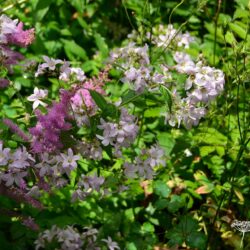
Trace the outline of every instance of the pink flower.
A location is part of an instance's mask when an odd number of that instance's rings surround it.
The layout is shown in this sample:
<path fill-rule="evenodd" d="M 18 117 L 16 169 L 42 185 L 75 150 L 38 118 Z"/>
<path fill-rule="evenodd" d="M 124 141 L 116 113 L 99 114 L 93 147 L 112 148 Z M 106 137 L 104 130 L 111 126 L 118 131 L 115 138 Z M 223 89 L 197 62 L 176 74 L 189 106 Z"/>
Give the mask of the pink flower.
<path fill-rule="evenodd" d="M 24 31 L 23 28 L 23 23 L 21 22 L 17 25 L 16 29 L 13 33 L 9 34 L 8 33 L 7 39 L 9 43 L 15 44 L 22 47 L 25 47 L 32 43 L 35 37 L 34 34 L 35 31 L 34 28 Z"/>

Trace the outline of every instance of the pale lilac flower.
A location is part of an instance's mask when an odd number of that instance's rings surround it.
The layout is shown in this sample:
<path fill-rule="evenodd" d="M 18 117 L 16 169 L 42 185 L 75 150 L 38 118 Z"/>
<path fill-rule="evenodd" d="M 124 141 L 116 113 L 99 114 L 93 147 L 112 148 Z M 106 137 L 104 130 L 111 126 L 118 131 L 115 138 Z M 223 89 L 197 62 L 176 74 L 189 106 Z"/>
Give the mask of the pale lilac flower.
<path fill-rule="evenodd" d="M 15 168 L 20 169 L 27 168 L 25 167 L 31 166 L 31 162 L 35 162 L 35 159 L 29 154 L 24 146 L 21 148 L 17 148 L 15 152 L 10 156 L 10 160 L 9 167 L 11 169 Z"/>
<path fill-rule="evenodd" d="M 60 72 L 59 79 L 63 81 L 67 81 L 66 82 L 70 80 L 70 76 L 71 72 L 70 63 L 67 61 L 66 60 L 60 68 Z"/>
<path fill-rule="evenodd" d="M 155 174 L 154 168 L 160 166 L 165 166 L 166 162 L 165 158 L 165 154 L 164 150 L 157 145 L 153 145 L 148 149 L 142 150 L 140 156 L 135 157 L 134 162 L 132 163 L 125 162 L 123 166 L 124 166 L 124 174 L 129 178 L 136 178 L 137 176 L 144 179 L 153 179 L 153 178 Z"/>
<path fill-rule="evenodd" d="M 106 243 L 108 247 L 109 250 L 113 250 L 118 249 L 119 250 L 120 248 L 117 243 L 117 242 L 112 241 L 112 239 L 109 235 L 108 238 L 109 239 L 102 239 L 102 241 Z"/>
<path fill-rule="evenodd" d="M 11 171 L 10 171 L 2 175 L 2 179 L 6 182 L 5 185 L 8 186 L 8 187 L 14 185 L 12 184 L 17 184 L 15 185 L 20 186 L 24 180 L 23 179 L 26 175 L 27 177 L 27 172 L 25 171 L 13 170 Z"/>
<path fill-rule="evenodd" d="M 90 176 L 86 176 L 82 174 L 81 177 L 80 181 L 78 182 L 78 186 L 80 187 L 84 187 L 84 188 L 86 191 L 87 192 L 95 190 L 95 191 L 99 192 L 100 190 L 101 185 L 103 184 L 105 180 L 104 177 Z"/>
<path fill-rule="evenodd" d="M 8 42 L 7 35 L 10 34 L 14 33 L 16 29 L 16 24 L 17 26 L 18 21 L 17 19 L 13 20 L 8 17 L 5 15 L 1 15 L 0 18 L 0 43 L 6 43 Z"/>
<path fill-rule="evenodd" d="M 62 167 L 65 171 L 68 174 L 77 167 L 77 162 L 80 158 L 80 156 L 78 155 L 74 155 L 73 150 L 70 148 L 69 147 L 67 154 L 63 153 L 60 154 L 60 156 L 58 156 L 58 160 L 61 164 L 62 162 Z"/>
<path fill-rule="evenodd" d="M 102 149 L 98 140 L 94 139 L 94 140 L 90 142 L 82 141 L 78 143 L 77 148 L 79 153 L 83 156 L 89 159 L 100 160 L 102 159 Z"/>
<path fill-rule="evenodd" d="M 195 63 L 194 63 L 189 55 L 185 53 L 176 51 L 174 55 L 174 60 L 178 63 L 175 67 L 175 68 L 178 72 L 183 73 L 191 74 L 195 73 L 196 69 L 196 67 Z"/>
<path fill-rule="evenodd" d="M 99 129 L 103 130 L 103 135 L 96 135 L 98 139 L 102 140 L 102 144 L 105 146 L 110 145 L 114 146 L 115 150 L 115 151 L 118 155 L 121 147 L 127 147 L 133 143 L 137 135 L 139 129 L 135 122 L 135 117 L 131 115 L 129 115 L 126 109 L 122 109 L 121 112 L 120 120 L 118 124 L 116 123 L 107 122 L 105 121 L 101 118 L 101 125 L 98 126 Z"/>
<path fill-rule="evenodd" d="M 157 145 L 153 146 L 151 146 L 151 147 L 148 151 L 149 158 L 145 161 L 148 162 L 151 167 L 154 168 L 154 167 L 162 165 L 163 166 L 165 165 L 164 154 L 165 154 L 164 150 Z"/>
<path fill-rule="evenodd" d="M 80 68 L 76 68 L 72 67 L 71 70 L 71 74 L 74 74 L 75 75 L 77 80 L 80 81 L 84 81 L 86 78 L 84 71 Z"/>
<path fill-rule="evenodd" d="M 10 148 L 3 148 L 3 144 L 1 140 L 0 143 L 0 166 L 4 166 L 7 165 L 9 161 L 11 156 L 10 152 Z"/>
<path fill-rule="evenodd" d="M 35 74 L 35 78 L 36 77 L 42 74 L 43 74 L 45 69 L 50 69 L 48 70 L 54 71 L 56 69 L 56 65 L 64 63 L 63 62 L 63 61 L 59 59 L 50 58 L 47 56 L 42 56 L 42 57 L 45 62 L 46 63 L 43 63 L 39 65 L 37 70 Z"/>
<path fill-rule="evenodd" d="M 99 135 L 96 135 L 98 139 L 102 140 L 102 144 L 105 146 L 112 145 L 114 145 L 117 134 L 118 133 L 117 128 L 117 124 L 112 123 L 108 122 L 101 118 L 100 123 L 101 121 L 101 125 L 98 125 L 98 128 L 102 130 L 103 130 L 103 136 Z"/>
<path fill-rule="evenodd" d="M 136 174 L 138 170 L 138 169 L 137 165 L 135 165 L 131 163 L 125 162 L 123 166 L 124 166 L 124 175 L 125 173 L 126 177 L 131 178 L 133 179 L 137 177 L 137 174 Z"/>
<path fill-rule="evenodd" d="M 42 57 L 45 62 L 46 63 L 41 64 L 41 68 L 46 69 L 44 68 L 48 68 L 48 69 L 53 71 L 54 70 L 55 70 L 57 64 L 59 64 L 63 63 L 63 61 L 59 59 L 50 58 L 47 56 L 42 56 Z"/>
<path fill-rule="evenodd" d="M 40 105 L 44 106 L 45 107 L 48 105 L 40 100 L 42 100 L 42 99 L 46 98 L 48 94 L 48 90 L 46 90 L 38 89 L 36 86 L 34 89 L 34 94 L 33 94 L 28 97 L 27 96 L 27 100 L 33 102 L 33 110 L 34 110 Z"/>

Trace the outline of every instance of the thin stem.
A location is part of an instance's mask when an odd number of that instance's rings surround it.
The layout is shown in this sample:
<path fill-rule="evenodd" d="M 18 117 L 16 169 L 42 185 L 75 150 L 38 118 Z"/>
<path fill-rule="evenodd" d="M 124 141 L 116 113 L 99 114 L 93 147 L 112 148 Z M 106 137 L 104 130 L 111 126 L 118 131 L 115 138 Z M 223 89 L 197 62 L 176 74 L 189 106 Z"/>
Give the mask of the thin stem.
<path fill-rule="evenodd" d="M 172 19 L 171 21 L 172 17 L 172 16 L 174 12 L 179 6 L 183 4 L 185 0 L 183 0 L 175 6 L 172 10 L 169 17 L 169 24 L 171 24 L 171 23 Z"/>
<path fill-rule="evenodd" d="M 243 249 L 244 244 L 243 240 L 244 242 L 244 238 L 245 232 L 243 230 L 242 235 L 241 241 L 240 248 Z"/>
<path fill-rule="evenodd" d="M 216 51 L 217 35 L 217 31 L 218 21 L 218 17 L 220 12 L 221 6 L 221 2 L 223 1 L 219 0 L 218 0 L 218 4 L 217 11 L 215 15 L 215 28 L 214 37 L 214 41 L 213 56 L 213 63 L 215 66 L 215 57 Z"/>

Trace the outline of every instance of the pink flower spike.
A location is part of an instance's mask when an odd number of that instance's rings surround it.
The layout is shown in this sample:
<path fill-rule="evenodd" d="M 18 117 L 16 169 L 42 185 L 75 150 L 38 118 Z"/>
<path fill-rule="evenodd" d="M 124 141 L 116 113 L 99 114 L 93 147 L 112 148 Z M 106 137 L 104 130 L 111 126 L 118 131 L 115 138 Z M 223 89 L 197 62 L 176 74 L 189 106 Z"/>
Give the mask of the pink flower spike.
<path fill-rule="evenodd" d="M 34 28 L 24 31 L 23 28 L 23 24 L 21 21 L 17 26 L 15 32 L 12 33 L 8 35 L 8 42 L 14 44 L 15 44 L 22 47 L 26 47 L 33 42 L 33 41 L 35 37 L 34 32 L 35 34 L 35 32 Z"/>

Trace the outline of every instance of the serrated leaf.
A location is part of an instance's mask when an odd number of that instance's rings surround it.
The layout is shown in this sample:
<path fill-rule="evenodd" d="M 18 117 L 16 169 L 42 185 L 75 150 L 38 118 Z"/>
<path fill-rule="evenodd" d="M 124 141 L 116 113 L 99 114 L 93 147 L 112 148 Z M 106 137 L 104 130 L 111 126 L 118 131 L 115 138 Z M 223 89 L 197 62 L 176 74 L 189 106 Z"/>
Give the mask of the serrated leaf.
<path fill-rule="evenodd" d="M 237 43 L 237 42 L 232 32 L 228 31 L 227 30 L 225 37 L 226 42 L 232 45 Z"/>
<path fill-rule="evenodd" d="M 230 29 L 236 33 L 240 38 L 245 39 L 246 37 L 246 30 L 245 30 L 237 24 L 233 23 L 229 23 L 229 25 Z"/>

